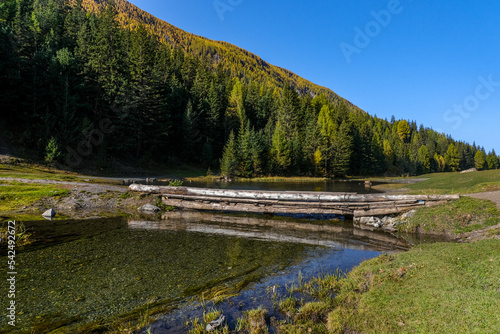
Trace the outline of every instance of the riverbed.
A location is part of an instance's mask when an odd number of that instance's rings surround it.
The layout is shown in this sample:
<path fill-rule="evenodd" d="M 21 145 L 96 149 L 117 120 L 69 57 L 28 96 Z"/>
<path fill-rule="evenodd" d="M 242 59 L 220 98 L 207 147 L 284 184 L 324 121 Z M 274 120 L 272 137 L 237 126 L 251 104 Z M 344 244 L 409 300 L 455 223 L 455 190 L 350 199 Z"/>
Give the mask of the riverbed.
<path fill-rule="evenodd" d="M 340 220 L 318 221 L 293 218 L 227 214 L 172 212 L 159 219 L 122 217 L 99 219 L 22 222 L 33 233 L 35 242 L 17 251 L 17 325 L 14 331 L 3 322 L 0 332 L 49 332 L 57 329 L 59 333 L 76 333 L 86 330 L 101 330 L 105 332 L 122 328 L 125 323 L 140 323 L 146 314 L 156 313 L 155 333 L 178 333 L 186 330 L 185 322 L 199 313 L 199 296 L 211 289 L 230 289 L 236 293 L 243 308 L 228 310 L 231 320 L 245 309 L 257 306 L 265 286 L 279 285 L 283 289 L 300 275 L 305 279 L 336 270 L 348 270 L 365 260 L 376 256 L 382 252 L 403 249 L 406 243 L 388 234 L 376 233 L 355 229 L 350 222 Z M 6 272 L 7 257 L 2 253 L 0 269 Z"/>

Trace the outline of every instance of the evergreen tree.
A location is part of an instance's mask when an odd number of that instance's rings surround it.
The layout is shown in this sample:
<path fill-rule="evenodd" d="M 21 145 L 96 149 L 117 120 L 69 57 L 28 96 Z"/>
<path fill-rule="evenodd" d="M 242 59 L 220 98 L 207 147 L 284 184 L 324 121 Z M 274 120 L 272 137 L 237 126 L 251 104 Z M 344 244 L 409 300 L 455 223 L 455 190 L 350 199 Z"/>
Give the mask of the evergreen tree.
<path fill-rule="evenodd" d="M 447 152 L 444 158 L 446 162 L 446 164 L 450 167 L 453 172 L 455 172 L 459 170 L 459 164 L 460 160 L 458 151 L 453 143 L 451 143 L 448 148 Z"/>
<path fill-rule="evenodd" d="M 397 127 L 397 131 L 399 135 L 399 137 L 403 143 L 407 143 L 409 141 L 411 133 L 411 130 L 409 125 L 407 121 L 405 120 L 401 120 L 403 121 L 399 121 Z"/>
<path fill-rule="evenodd" d="M 419 148 L 418 153 L 418 159 L 419 165 L 421 169 L 420 173 L 428 173 L 430 170 L 430 157 L 429 152 L 426 146 L 424 145 L 423 145 Z"/>
<path fill-rule="evenodd" d="M 247 118 L 244 106 L 243 86 L 240 80 L 236 79 L 233 86 L 229 99 L 229 105 L 226 111 L 224 123 L 225 132 L 228 133 L 238 129 L 244 127 Z"/>
<path fill-rule="evenodd" d="M 494 169 L 498 169 L 499 167 L 499 161 L 498 157 L 495 152 L 495 150 L 492 150 L 488 155 L 486 159 L 487 161 L 488 169 L 492 170 Z"/>
<path fill-rule="evenodd" d="M 272 161 L 274 167 L 273 169 L 275 173 L 287 173 L 289 167 L 291 163 L 290 148 L 290 144 L 289 140 L 286 135 L 280 120 L 278 120 L 276 124 L 272 138 L 272 144 L 270 153 Z"/>
<path fill-rule="evenodd" d="M 228 178 L 235 177 L 238 165 L 238 161 L 236 149 L 236 145 L 233 131 L 231 131 L 228 142 L 224 148 L 222 156 L 220 163 L 221 173 L 223 177 Z"/>
<path fill-rule="evenodd" d="M 347 122 L 343 122 L 335 136 L 333 144 L 332 159 L 332 171 L 334 176 L 345 176 L 349 173 L 349 168 L 352 151 L 352 138 L 350 132 L 350 127 Z"/>
<path fill-rule="evenodd" d="M 478 170 L 483 170 L 483 169 L 485 166 L 485 157 L 482 151 L 477 151 L 474 158 L 475 164 L 475 168 Z"/>
<path fill-rule="evenodd" d="M 434 156 L 434 160 L 437 166 L 437 170 L 441 172 L 445 172 L 444 171 L 446 167 L 446 163 L 444 157 L 440 155 L 436 152 Z"/>

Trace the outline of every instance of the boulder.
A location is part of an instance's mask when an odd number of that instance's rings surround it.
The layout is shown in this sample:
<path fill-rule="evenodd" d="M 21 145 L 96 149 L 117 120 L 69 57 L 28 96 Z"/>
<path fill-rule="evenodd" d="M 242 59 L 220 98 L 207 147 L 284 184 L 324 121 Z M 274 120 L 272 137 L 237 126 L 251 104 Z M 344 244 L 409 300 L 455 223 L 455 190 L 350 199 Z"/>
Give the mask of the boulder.
<path fill-rule="evenodd" d="M 472 169 L 465 170 L 460 172 L 461 174 L 473 172 L 477 172 L 477 169 L 475 168 L 470 168 Z"/>
<path fill-rule="evenodd" d="M 162 210 L 158 207 L 154 205 L 150 204 L 146 204 L 137 209 L 139 210 L 138 211 L 146 213 L 156 213 Z"/>
<path fill-rule="evenodd" d="M 52 208 L 48 210 L 43 213 L 42 216 L 46 218 L 53 218 L 56 214 L 56 212 Z"/>

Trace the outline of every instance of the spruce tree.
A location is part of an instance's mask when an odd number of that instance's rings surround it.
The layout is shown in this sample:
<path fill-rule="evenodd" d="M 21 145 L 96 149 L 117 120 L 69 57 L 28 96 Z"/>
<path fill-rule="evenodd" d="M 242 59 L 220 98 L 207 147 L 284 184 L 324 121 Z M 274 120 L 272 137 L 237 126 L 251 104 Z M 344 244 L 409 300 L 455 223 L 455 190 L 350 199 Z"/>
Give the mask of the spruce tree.
<path fill-rule="evenodd" d="M 418 159 L 419 165 L 421 169 L 421 173 L 428 173 L 430 170 L 430 157 L 429 152 L 426 146 L 424 145 L 423 145 L 419 148 L 418 153 Z"/>
<path fill-rule="evenodd" d="M 451 169 L 454 172 L 459 170 L 459 165 L 460 161 L 459 157 L 459 153 L 454 144 L 452 143 L 451 143 L 448 148 L 447 152 L 444 158 L 445 159 L 446 163 Z"/>
<path fill-rule="evenodd" d="M 230 178 L 235 176 L 237 171 L 238 163 L 235 140 L 233 131 L 231 131 L 228 142 L 224 148 L 222 157 L 220 160 L 220 167 L 222 176 L 226 178 Z"/>
<path fill-rule="evenodd" d="M 476 169 L 479 170 L 483 170 L 483 169 L 485 166 L 485 157 L 482 151 L 477 151 L 474 158 L 475 166 Z"/>
<path fill-rule="evenodd" d="M 289 167 L 291 163 L 290 150 L 290 142 L 286 135 L 280 120 L 276 124 L 272 138 L 272 144 L 270 153 L 272 161 L 274 168 L 273 168 L 275 173 L 287 173 Z"/>
<path fill-rule="evenodd" d="M 403 120 L 398 122 L 397 131 L 401 140 L 403 143 L 407 143 L 409 141 L 411 133 L 411 129 L 407 121 L 405 120 Z"/>

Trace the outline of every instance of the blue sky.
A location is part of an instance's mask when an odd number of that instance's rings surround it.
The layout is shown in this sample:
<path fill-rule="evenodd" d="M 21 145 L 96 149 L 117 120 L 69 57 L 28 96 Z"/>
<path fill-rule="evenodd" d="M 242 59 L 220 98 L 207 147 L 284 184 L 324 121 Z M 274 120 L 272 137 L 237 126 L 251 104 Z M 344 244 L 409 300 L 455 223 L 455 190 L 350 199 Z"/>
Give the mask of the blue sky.
<path fill-rule="evenodd" d="M 383 118 L 410 119 L 439 131 L 451 134 L 453 138 L 484 146 L 487 151 L 494 149 L 500 154 L 499 119 L 500 99 L 500 2 L 495 0 L 475 1 L 470 0 L 454 1 L 385 0 L 381 1 L 305 1 L 221 0 L 131 0 L 135 5 L 186 31 L 212 39 L 226 41 L 253 52 L 272 64 L 286 68 L 315 83 L 329 88 L 371 114 Z"/>

